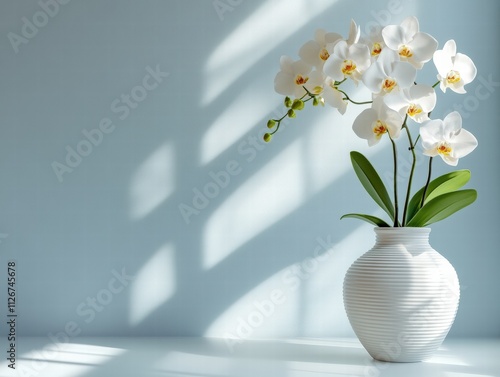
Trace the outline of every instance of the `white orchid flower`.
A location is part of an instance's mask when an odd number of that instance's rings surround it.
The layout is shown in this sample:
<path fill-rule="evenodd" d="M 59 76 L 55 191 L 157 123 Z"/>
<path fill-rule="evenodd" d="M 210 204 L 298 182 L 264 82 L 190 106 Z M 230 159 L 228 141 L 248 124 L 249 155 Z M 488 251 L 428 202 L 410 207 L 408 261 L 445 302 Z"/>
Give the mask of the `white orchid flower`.
<path fill-rule="evenodd" d="M 400 134 L 403 120 L 400 114 L 386 106 L 381 96 L 374 100 L 371 108 L 362 111 L 355 120 L 352 127 L 357 136 L 367 140 L 369 146 L 372 146 L 378 143 L 384 134 L 388 133 L 392 139 L 398 138 Z"/>
<path fill-rule="evenodd" d="M 371 29 L 368 36 L 360 39 L 360 43 L 367 45 L 370 50 L 371 58 L 372 63 L 377 60 L 380 54 L 386 46 L 382 36 L 382 28 L 379 24 Z"/>
<path fill-rule="evenodd" d="M 342 40 L 337 43 L 334 48 L 333 53 L 325 63 L 323 69 L 326 75 L 337 81 L 342 81 L 344 78 L 349 77 L 356 83 L 360 80 L 362 74 L 370 65 L 370 53 L 368 47 L 363 44 L 355 43 L 349 46 L 347 42 Z"/>
<path fill-rule="evenodd" d="M 377 61 L 373 62 L 371 66 L 367 69 L 363 75 L 362 80 L 366 87 L 375 94 L 382 95 L 390 93 L 394 90 L 399 91 L 397 90 L 408 88 L 414 83 L 417 72 L 413 66 L 407 62 L 401 62 L 399 56 L 395 51 L 388 49 L 384 49 L 381 53 Z"/>
<path fill-rule="evenodd" d="M 385 44 L 391 49 L 398 52 L 402 60 L 406 60 L 416 68 L 421 69 L 424 63 L 428 62 L 432 57 L 437 48 L 438 43 L 433 37 L 426 33 L 419 32 L 419 24 L 416 17 L 408 17 L 399 25 L 388 25 L 382 30 L 382 34 Z"/>
<path fill-rule="evenodd" d="M 328 33 L 322 29 L 318 29 L 315 34 L 315 39 L 307 42 L 300 48 L 299 53 L 300 58 L 305 62 L 321 70 L 325 62 L 331 54 L 336 43 L 342 39 L 342 35 L 335 33 Z"/>
<path fill-rule="evenodd" d="M 418 123 L 421 123 L 429 119 L 428 115 L 434 108 L 436 104 L 436 95 L 434 90 L 431 86 L 418 84 L 419 85 L 414 85 L 409 88 L 403 89 L 398 92 L 392 92 L 385 96 L 383 98 L 388 107 L 398 112 L 402 116 L 408 115 L 412 119 Z"/>
<path fill-rule="evenodd" d="M 344 94 L 337 90 L 337 88 L 335 85 L 335 80 L 327 76 L 323 90 L 323 94 L 322 95 L 326 103 L 332 107 L 337 109 L 342 115 L 346 112 L 348 102 L 344 98 Z"/>
<path fill-rule="evenodd" d="M 477 70 L 472 60 L 468 56 L 456 52 L 456 44 L 454 40 L 450 40 L 445 43 L 442 50 L 437 50 L 432 57 L 438 73 L 437 77 L 440 82 L 440 88 L 444 93 L 448 87 L 456 93 L 466 93 L 464 86 L 474 80 Z"/>
<path fill-rule="evenodd" d="M 420 135 L 422 140 L 423 154 L 429 156 L 434 157 L 439 155 L 447 165 L 456 166 L 460 158 L 465 156 L 474 150 L 478 144 L 477 139 L 468 131 L 462 128 L 462 119 L 460 113 L 454 111 L 446 116 L 443 121 L 439 119 L 428 121 L 420 127 Z"/>
<path fill-rule="evenodd" d="M 287 56 L 282 56 L 280 60 L 281 71 L 278 72 L 275 78 L 274 83 L 275 91 L 280 94 L 288 96 L 294 96 L 299 98 L 306 93 L 304 87 L 308 82 L 312 67 L 301 60 L 294 61 L 293 59 Z"/>

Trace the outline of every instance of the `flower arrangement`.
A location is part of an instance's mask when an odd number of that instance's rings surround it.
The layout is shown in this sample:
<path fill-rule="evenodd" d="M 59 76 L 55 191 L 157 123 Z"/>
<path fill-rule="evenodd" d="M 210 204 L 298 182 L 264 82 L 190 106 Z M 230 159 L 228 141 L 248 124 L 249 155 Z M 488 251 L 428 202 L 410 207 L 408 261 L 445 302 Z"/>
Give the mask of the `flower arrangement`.
<path fill-rule="evenodd" d="M 442 50 L 437 50 L 438 42 L 429 34 L 420 32 L 417 17 L 408 17 L 399 25 L 390 25 L 375 30 L 366 38 L 360 39 L 360 28 L 352 20 L 348 38 L 344 39 L 341 35 L 320 30 L 316 32 L 314 40 L 307 41 L 299 50 L 300 59 L 294 60 L 287 56 L 282 56 L 280 62 L 281 70 L 277 73 L 274 83 L 276 92 L 285 96 L 284 104 L 288 110 L 281 118 L 268 120 L 269 132 L 263 136 L 267 143 L 279 129 L 284 118 L 295 118 L 297 113 L 310 101 L 315 106 L 327 104 L 344 114 L 349 103 L 371 106 L 360 113 L 351 126 L 357 136 L 366 140 L 369 146 L 375 145 L 386 135 L 391 142 L 394 162 L 394 186 L 392 199 L 380 177 L 367 158 L 358 152 L 351 152 L 351 160 L 355 173 L 368 193 L 390 218 L 390 223 L 372 215 L 353 213 L 347 214 L 341 217 L 359 218 L 381 227 L 423 227 L 441 220 L 474 202 L 478 193 L 472 189 L 460 189 L 470 180 L 470 170 L 453 171 L 431 180 L 433 158 L 439 156 L 447 165 L 456 166 L 459 160 L 477 147 L 477 140 L 472 134 L 463 128 L 461 114 L 455 111 L 450 113 L 442 120 L 429 118 L 437 100 L 435 89 L 438 85 L 443 92 L 449 89 L 457 93 L 466 93 L 464 87 L 475 78 L 477 70 L 472 60 L 462 53 L 457 53 L 455 40 L 450 40 L 445 43 Z M 405 134 L 412 157 L 412 163 L 401 218 L 398 200 L 397 179 L 398 157 L 396 140 Z M 424 186 L 411 197 L 412 184 L 417 158 L 415 149 L 420 138 L 424 156 L 429 158 L 427 180 Z M 372 92 L 372 100 L 360 102 L 351 99 L 342 85 L 348 80 L 352 80 L 356 86 L 361 82 Z M 419 84 L 415 81 L 418 71 L 432 59 L 437 70 L 437 81 L 432 85 Z M 418 136 L 412 135 L 413 126 L 410 122 L 419 124 Z"/>

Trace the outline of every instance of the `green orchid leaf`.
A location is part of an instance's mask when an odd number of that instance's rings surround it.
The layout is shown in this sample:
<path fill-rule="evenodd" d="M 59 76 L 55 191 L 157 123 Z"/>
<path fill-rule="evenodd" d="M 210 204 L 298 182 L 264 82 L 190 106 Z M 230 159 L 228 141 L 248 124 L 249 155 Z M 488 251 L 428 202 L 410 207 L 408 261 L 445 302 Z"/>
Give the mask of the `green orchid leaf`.
<path fill-rule="evenodd" d="M 356 174 L 361 183 L 367 192 L 384 211 L 390 216 L 391 220 L 394 220 L 394 208 L 389 195 L 381 179 L 376 171 L 369 161 L 360 153 L 353 150 L 350 154 L 353 167 Z"/>
<path fill-rule="evenodd" d="M 425 204 L 440 195 L 458 190 L 466 184 L 470 180 L 471 174 L 469 170 L 458 170 L 443 175 L 431 181 L 429 184 L 426 194 Z M 413 218 L 420 208 L 423 194 L 425 186 L 424 186 L 413 196 L 409 204 L 408 208 L 407 221 L 409 221 Z"/>
<path fill-rule="evenodd" d="M 407 224 L 408 227 L 423 227 L 444 219 L 463 208 L 471 204 L 476 200 L 477 196 L 476 190 L 470 189 L 462 190 L 446 193 L 438 196 L 427 202 L 415 215 Z"/>
<path fill-rule="evenodd" d="M 341 217 L 341 220 L 345 218 L 355 218 L 360 219 L 375 225 L 379 227 L 391 227 L 385 221 L 377 217 L 369 215 L 363 214 L 349 213 L 351 214 L 346 214 Z"/>

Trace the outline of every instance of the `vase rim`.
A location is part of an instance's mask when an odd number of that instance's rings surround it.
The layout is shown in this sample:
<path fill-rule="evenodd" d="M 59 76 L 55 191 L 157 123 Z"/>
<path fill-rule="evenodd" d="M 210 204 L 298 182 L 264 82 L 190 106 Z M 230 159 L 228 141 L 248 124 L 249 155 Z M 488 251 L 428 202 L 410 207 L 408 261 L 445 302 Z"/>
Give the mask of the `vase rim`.
<path fill-rule="evenodd" d="M 430 233 L 432 228 L 428 227 L 374 227 L 374 231 L 378 233 L 379 232 L 404 232 L 423 233 Z"/>

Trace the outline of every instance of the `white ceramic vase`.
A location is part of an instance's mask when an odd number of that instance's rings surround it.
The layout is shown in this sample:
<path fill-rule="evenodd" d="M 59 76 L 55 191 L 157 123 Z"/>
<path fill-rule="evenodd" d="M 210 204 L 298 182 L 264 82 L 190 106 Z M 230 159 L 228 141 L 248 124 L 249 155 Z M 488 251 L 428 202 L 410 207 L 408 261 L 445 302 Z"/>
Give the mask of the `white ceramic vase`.
<path fill-rule="evenodd" d="M 395 227 L 397 228 L 375 228 L 376 236 L 376 245 L 352 264 L 345 277 L 343 290 L 344 304 L 350 323 L 361 343 L 374 359 L 393 362 L 414 362 L 421 361 L 431 356 L 442 343 L 454 321 L 459 301 L 459 282 L 453 266 L 442 256 L 429 245 L 430 228 Z"/>

